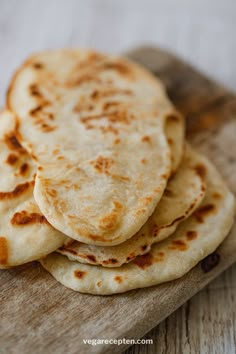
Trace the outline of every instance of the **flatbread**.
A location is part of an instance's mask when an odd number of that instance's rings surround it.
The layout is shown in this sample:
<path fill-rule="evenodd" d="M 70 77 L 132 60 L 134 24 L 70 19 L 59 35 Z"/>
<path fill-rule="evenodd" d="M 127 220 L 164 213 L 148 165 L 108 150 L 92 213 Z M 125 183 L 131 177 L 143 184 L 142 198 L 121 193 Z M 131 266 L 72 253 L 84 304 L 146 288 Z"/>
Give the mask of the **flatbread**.
<path fill-rule="evenodd" d="M 0 268 L 4 268 L 21 264 L 40 258 L 50 253 L 65 243 L 69 238 L 59 232 L 52 227 L 41 213 L 33 197 L 34 179 L 36 168 L 30 157 L 24 148 L 20 145 L 15 137 L 14 124 L 14 119 L 10 112 L 5 111 L 0 114 L 0 212 L 1 216 L 0 223 Z"/>
<path fill-rule="evenodd" d="M 71 261 L 66 257 L 57 253 L 54 253 L 41 260 L 41 264 L 61 283 L 67 287 L 79 292 L 104 295 L 124 292 L 136 288 L 141 288 L 158 284 L 176 279 L 184 275 L 202 259 L 215 250 L 224 239 L 228 233 L 233 223 L 235 206 L 234 196 L 229 190 L 218 173 L 208 160 L 202 157 L 201 167 L 201 171 L 205 173 L 207 181 L 207 190 L 206 195 L 202 204 L 187 220 L 180 224 L 176 232 L 164 241 L 153 246 L 150 252 L 145 255 L 138 257 L 133 261 L 118 268 L 106 268 L 99 266 L 86 265 L 75 261 Z"/>
<path fill-rule="evenodd" d="M 175 114 L 169 115 L 167 119 L 166 118 L 165 132 L 169 147 L 170 147 L 171 157 L 171 174 L 174 174 L 177 170 L 182 160 L 184 151 L 185 139 L 185 121 L 183 116 L 181 115 L 176 111 Z"/>
<path fill-rule="evenodd" d="M 125 263 L 128 263 L 136 257 L 149 252 L 153 244 L 166 238 L 174 232 L 179 224 L 189 217 L 199 205 L 205 195 L 205 177 L 202 171 L 201 164 L 202 157 L 197 153 L 188 147 L 183 160 L 177 172 L 169 181 L 163 196 L 157 206 L 154 212 L 143 227 L 133 236 L 128 240 L 117 246 L 101 246 L 89 245 L 76 241 L 69 245 L 61 248 L 57 251 L 66 256 L 71 260 L 75 260 L 82 263 L 99 264 L 108 267 L 118 267 Z"/>
<path fill-rule="evenodd" d="M 178 115 L 167 97 L 163 86 L 150 73 L 133 63 L 123 59 L 84 50 L 63 50 L 35 54 L 17 72 L 9 88 L 7 99 L 8 107 L 17 115 L 18 123 L 19 140 L 35 160 L 38 165 L 34 194 L 36 200 L 42 212 L 53 226 L 70 237 L 89 244 L 104 245 L 116 245 L 125 241 L 137 232 L 153 212 L 162 195 L 170 174 L 170 153 L 165 135 L 165 123 L 169 116 L 175 115 L 178 121 Z"/>

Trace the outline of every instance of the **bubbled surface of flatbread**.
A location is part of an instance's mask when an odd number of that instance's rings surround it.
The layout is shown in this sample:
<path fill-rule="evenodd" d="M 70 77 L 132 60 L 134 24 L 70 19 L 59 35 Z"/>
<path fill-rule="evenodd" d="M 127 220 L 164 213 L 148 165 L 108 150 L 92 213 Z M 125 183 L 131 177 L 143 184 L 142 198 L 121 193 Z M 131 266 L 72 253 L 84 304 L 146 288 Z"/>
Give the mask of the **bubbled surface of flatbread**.
<path fill-rule="evenodd" d="M 144 69 L 127 60 L 85 50 L 63 50 L 39 53 L 29 59 L 17 72 L 9 88 L 7 100 L 8 106 L 18 117 L 18 136 L 22 144 L 36 161 L 38 166 L 34 194 L 36 200 L 42 212 L 54 227 L 75 239 L 89 244 L 104 245 L 116 245 L 128 239 L 138 231 L 152 213 L 162 195 L 171 171 L 171 157 L 165 134 L 165 124 L 169 116 L 178 115 L 167 97 L 163 85 Z"/>
<path fill-rule="evenodd" d="M 153 213 L 143 227 L 133 236 L 128 240 L 119 245 L 113 246 L 99 246 L 89 245 L 76 241 L 69 245 L 60 248 L 58 252 L 66 256 L 71 260 L 75 260 L 84 263 L 100 265 L 107 267 L 118 267 L 125 263 L 128 263 L 139 255 L 148 253 L 154 243 L 162 241 L 174 232 L 179 224 L 191 215 L 199 205 L 205 195 L 205 175 L 201 163 L 202 157 L 188 146 L 185 153 L 184 157 L 178 170 L 168 182 L 165 192 Z"/>
<path fill-rule="evenodd" d="M 65 243 L 69 238 L 53 228 L 47 221 L 40 211 L 33 197 L 34 182 L 36 167 L 25 149 L 20 145 L 15 136 L 14 126 L 15 125 L 12 113 L 5 111 L 0 114 L 0 216 L 0 268 L 4 268 L 21 264 L 37 259 L 52 252 Z"/>
<path fill-rule="evenodd" d="M 199 169 L 206 175 L 206 195 L 202 203 L 187 220 L 181 223 L 173 235 L 161 242 L 153 245 L 149 253 L 138 257 L 133 261 L 118 268 L 107 268 L 100 266 L 94 266 L 80 263 L 75 261 L 71 261 L 66 257 L 57 253 L 54 253 L 41 260 L 41 264 L 47 270 L 61 283 L 67 287 L 80 292 L 105 295 L 124 292 L 136 288 L 141 288 L 158 284 L 176 279 L 184 275 L 202 259 L 215 250 L 227 235 L 234 221 L 235 202 L 233 194 L 229 190 L 216 170 L 208 160 L 202 157 L 201 165 L 199 165 Z"/>

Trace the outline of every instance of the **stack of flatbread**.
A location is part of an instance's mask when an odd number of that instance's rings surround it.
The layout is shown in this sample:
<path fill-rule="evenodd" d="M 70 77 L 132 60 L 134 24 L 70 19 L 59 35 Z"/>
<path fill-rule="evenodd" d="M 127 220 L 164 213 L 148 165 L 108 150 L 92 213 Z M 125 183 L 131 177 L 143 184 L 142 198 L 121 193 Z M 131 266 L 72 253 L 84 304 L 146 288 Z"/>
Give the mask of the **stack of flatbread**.
<path fill-rule="evenodd" d="M 62 284 L 78 292 L 106 295 L 154 285 L 181 277 L 202 259 L 215 250 L 227 235 L 232 225 L 234 216 L 234 198 L 214 166 L 185 141 L 184 119 L 168 99 L 162 83 L 143 68 L 125 59 L 86 50 L 62 50 L 44 52 L 33 55 L 19 68 L 11 81 L 7 95 L 6 108 L 0 115 L 0 211 L 0 268 L 7 268 L 36 260 Z"/>

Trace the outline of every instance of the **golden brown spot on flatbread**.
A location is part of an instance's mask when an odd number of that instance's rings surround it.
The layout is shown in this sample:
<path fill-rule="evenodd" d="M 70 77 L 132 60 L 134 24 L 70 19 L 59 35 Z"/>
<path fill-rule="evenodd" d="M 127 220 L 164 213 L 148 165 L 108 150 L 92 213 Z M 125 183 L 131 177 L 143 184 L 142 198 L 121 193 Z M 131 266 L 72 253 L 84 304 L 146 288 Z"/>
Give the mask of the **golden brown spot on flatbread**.
<path fill-rule="evenodd" d="M 121 104 L 120 102 L 112 101 L 110 102 L 105 102 L 103 105 L 103 110 L 105 110 L 105 111 L 112 107 L 120 106 Z"/>
<path fill-rule="evenodd" d="M 20 144 L 17 139 L 15 135 L 15 132 L 11 132 L 13 133 L 6 134 L 4 137 L 4 141 L 10 150 L 16 150 L 20 153 L 24 153 L 26 152 L 25 150 Z"/>
<path fill-rule="evenodd" d="M 128 89 L 121 89 L 113 87 L 114 88 L 110 88 L 102 90 L 95 90 L 91 93 L 90 98 L 94 100 L 97 100 L 98 98 L 114 96 L 115 95 L 123 95 L 128 96 L 132 95 L 132 91 Z"/>
<path fill-rule="evenodd" d="M 88 56 L 87 63 L 90 64 L 92 62 L 97 62 L 103 60 L 105 56 L 104 55 L 104 54 L 96 52 L 90 52 Z"/>
<path fill-rule="evenodd" d="M 46 133 L 53 131 L 58 127 L 54 126 L 51 126 L 45 123 L 44 122 L 41 126 L 42 129 L 41 130 Z"/>
<path fill-rule="evenodd" d="M 107 230 L 111 230 L 115 228 L 116 227 L 123 208 L 122 204 L 117 201 L 114 201 L 113 204 L 114 206 L 111 212 L 105 215 L 99 219 L 99 225 L 102 229 Z"/>
<path fill-rule="evenodd" d="M 113 258 L 109 258 L 109 259 L 102 261 L 102 264 L 106 265 L 109 264 L 115 264 L 119 261 L 117 259 Z"/>
<path fill-rule="evenodd" d="M 129 182 L 130 180 L 130 178 L 126 176 L 122 176 L 113 174 L 110 174 L 110 175 L 112 178 L 126 182 Z"/>
<path fill-rule="evenodd" d="M 40 127 L 43 132 L 46 132 L 51 131 L 56 129 L 56 126 L 49 125 L 48 122 L 50 122 L 54 120 L 54 116 L 53 113 L 43 110 L 44 107 L 50 104 L 50 103 L 48 100 L 44 99 L 40 99 L 40 105 L 38 105 L 34 108 L 29 111 L 29 114 L 32 116 L 33 122 L 35 125 Z"/>
<path fill-rule="evenodd" d="M 207 204 L 197 209 L 193 214 L 197 220 L 198 222 L 202 223 L 204 222 L 204 218 L 208 215 L 215 212 L 215 205 L 213 204 Z"/>
<path fill-rule="evenodd" d="M 161 175 L 161 178 L 166 179 L 168 178 L 168 175 L 164 173 L 164 174 Z"/>
<path fill-rule="evenodd" d="M 91 52 L 86 59 L 78 62 L 76 69 L 79 70 L 88 68 L 95 67 L 95 65 L 99 63 L 105 57 L 102 54 L 94 52 Z"/>
<path fill-rule="evenodd" d="M 90 124 L 87 124 L 85 127 L 85 129 L 90 130 L 90 129 L 94 129 L 95 128 L 94 125 Z"/>
<path fill-rule="evenodd" d="M 144 164 L 146 163 L 146 159 L 144 157 L 142 160 L 141 158 L 141 163 Z"/>
<path fill-rule="evenodd" d="M 43 69 L 44 65 L 43 64 L 39 62 L 36 62 L 31 65 L 36 69 Z"/>
<path fill-rule="evenodd" d="M 142 198 L 141 201 L 144 206 L 151 204 L 149 203 L 152 202 L 153 198 L 154 197 L 148 196 L 146 197 Z"/>
<path fill-rule="evenodd" d="M 90 125 L 92 124 L 88 124 L 84 127 L 88 130 L 96 128 L 94 127 L 96 126 Z"/>
<path fill-rule="evenodd" d="M 194 168 L 194 169 L 201 178 L 205 178 L 206 174 L 206 167 L 202 164 L 197 164 Z"/>
<path fill-rule="evenodd" d="M 73 80 L 70 80 L 65 83 L 65 86 L 69 87 L 78 86 L 79 86 L 85 83 L 92 82 L 101 83 L 101 80 L 97 77 L 91 74 L 88 74 L 86 73 Z"/>
<path fill-rule="evenodd" d="M 87 102 L 82 102 L 84 101 L 77 103 L 73 109 L 74 112 L 79 113 L 82 111 L 89 111 L 93 110 L 94 106 L 91 103 Z"/>
<path fill-rule="evenodd" d="M 152 237 L 156 237 L 157 236 L 160 229 L 158 226 L 159 225 L 153 224 L 155 225 L 151 225 L 150 230 L 150 236 Z"/>
<path fill-rule="evenodd" d="M 41 105 L 39 105 L 29 111 L 29 114 L 34 116 L 36 114 L 42 110 L 43 108 L 43 106 Z"/>
<path fill-rule="evenodd" d="M 165 253 L 161 251 L 160 253 L 159 251 L 157 255 L 160 257 L 164 257 L 165 254 L 163 254 Z"/>
<path fill-rule="evenodd" d="M 189 232 L 188 230 L 186 234 L 187 240 L 189 240 L 190 241 L 196 239 L 197 237 L 197 231 L 193 230 L 194 231 L 189 230 Z"/>
<path fill-rule="evenodd" d="M 168 138 L 167 140 L 169 145 L 172 145 L 174 141 L 172 140 L 174 139 Z"/>
<path fill-rule="evenodd" d="M 57 191 L 54 189 L 47 189 L 47 194 L 51 196 L 52 197 L 56 197 L 57 195 Z"/>
<path fill-rule="evenodd" d="M 10 165 L 14 165 L 18 160 L 18 156 L 14 154 L 10 153 L 7 158 L 6 161 L 6 163 Z"/>
<path fill-rule="evenodd" d="M 100 281 L 99 282 L 98 280 L 97 285 L 99 288 L 102 284 L 102 282 Z"/>
<path fill-rule="evenodd" d="M 141 138 L 141 140 L 142 142 L 151 143 L 151 139 L 150 136 L 146 136 L 148 135 L 144 136 Z"/>
<path fill-rule="evenodd" d="M 42 215 L 38 213 L 29 213 L 26 211 L 22 211 L 20 212 L 16 212 L 13 216 L 11 220 L 12 225 L 26 225 L 39 223 L 40 224 L 48 223 L 47 219 Z"/>
<path fill-rule="evenodd" d="M 132 262 L 136 265 L 143 269 L 145 269 L 147 267 L 151 266 L 153 263 L 153 255 L 151 253 L 147 253 L 147 254 L 139 256 L 136 257 Z"/>
<path fill-rule="evenodd" d="M 8 248 L 7 239 L 5 237 L 1 236 L 0 237 L 0 264 L 3 265 L 7 264 L 8 258 Z"/>
<path fill-rule="evenodd" d="M 56 155 L 61 151 L 57 148 L 56 148 L 51 152 L 55 155 Z"/>
<path fill-rule="evenodd" d="M 158 262 L 160 262 L 164 260 L 164 252 L 158 252 L 156 258 L 155 256 L 155 261 Z"/>
<path fill-rule="evenodd" d="M 74 274 L 76 278 L 81 279 L 85 276 L 86 272 L 78 270 L 74 271 Z"/>
<path fill-rule="evenodd" d="M 222 195 L 220 193 L 216 192 L 215 191 L 212 195 L 213 198 L 217 199 L 221 199 L 222 197 Z"/>
<path fill-rule="evenodd" d="M 104 241 L 104 237 L 94 234 L 90 234 L 92 233 L 88 234 L 88 237 L 95 241 L 100 240 Z M 77 232 L 80 233 L 81 233 L 81 228 L 77 228 Z"/>
<path fill-rule="evenodd" d="M 93 99 L 94 99 L 98 98 L 99 94 L 99 91 L 97 90 L 95 90 L 91 93 L 90 98 Z"/>
<path fill-rule="evenodd" d="M 98 128 L 104 133 L 111 133 L 115 135 L 118 135 L 119 131 L 118 133 L 118 129 L 117 129 L 111 125 L 107 125 L 109 126 L 102 126 Z"/>
<path fill-rule="evenodd" d="M 129 261 L 135 258 L 136 256 L 135 252 L 131 252 L 127 258 L 125 259 L 128 261 Z"/>
<path fill-rule="evenodd" d="M 83 227 L 77 227 L 76 230 L 78 233 L 91 239 L 95 241 L 99 241 L 108 242 L 109 244 L 110 240 L 105 239 L 103 235 L 99 235 L 94 233 L 88 233 L 86 229 Z M 69 215 L 67 216 L 72 218 L 70 219 L 77 219 L 77 216 L 75 215 Z M 118 235 L 114 237 L 113 240 L 116 240 L 120 238 L 120 235 Z M 65 208 L 67 208 L 67 204 L 65 204 Z"/>
<path fill-rule="evenodd" d="M 123 280 L 121 276 L 115 276 L 114 279 L 116 282 L 120 284 L 121 282 L 122 284 L 122 280 Z"/>
<path fill-rule="evenodd" d="M 42 182 L 43 182 L 44 186 L 47 186 L 51 184 L 51 179 L 49 178 L 44 178 Z M 42 178 L 40 175 L 38 178 Z"/>
<path fill-rule="evenodd" d="M 93 262 L 96 262 L 96 257 L 93 255 L 87 255 L 87 257 L 86 255 L 87 259 Z"/>
<path fill-rule="evenodd" d="M 0 192 L 0 200 L 5 200 L 15 198 L 19 196 L 25 192 L 28 189 L 32 186 L 34 185 L 34 181 L 30 181 L 32 182 L 27 182 L 20 184 L 15 187 L 13 191 L 5 192 Z"/>
<path fill-rule="evenodd" d="M 27 163 L 23 163 L 20 167 L 19 172 L 20 175 L 24 176 L 27 172 L 29 168 L 29 165 Z"/>
<path fill-rule="evenodd" d="M 121 140 L 118 138 L 117 137 L 114 141 L 114 145 L 115 143 L 116 145 L 120 143 Z"/>
<path fill-rule="evenodd" d="M 171 113 L 172 114 L 168 114 L 166 117 L 167 120 L 174 122 L 179 122 L 180 118 L 177 114 Z"/>
<path fill-rule="evenodd" d="M 65 189 L 69 190 L 72 189 L 79 190 L 80 188 L 81 187 L 77 184 L 71 184 L 66 186 L 65 185 Z"/>
<path fill-rule="evenodd" d="M 98 172 L 107 174 L 109 171 L 110 167 L 114 164 L 114 160 L 113 160 L 110 158 L 105 157 L 101 156 L 100 156 L 95 160 L 91 161 L 90 163 Z"/>
<path fill-rule="evenodd" d="M 43 169 L 42 165 L 41 167 L 40 165 L 38 168 L 39 171 L 42 171 Z"/>
<path fill-rule="evenodd" d="M 31 152 L 31 157 L 36 161 L 38 161 L 38 159 L 36 155 L 32 153 Z"/>
<path fill-rule="evenodd" d="M 58 155 L 57 160 L 61 160 L 65 159 L 64 156 L 59 156 Z"/>
<path fill-rule="evenodd" d="M 182 240 L 173 240 L 172 243 L 173 246 L 169 246 L 168 248 L 174 250 L 184 251 L 188 249 L 188 245 Z"/>
<path fill-rule="evenodd" d="M 128 77 L 133 78 L 134 76 L 133 70 L 132 70 L 130 66 L 129 66 L 125 63 L 121 61 L 116 61 L 114 62 L 105 62 L 103 66 L 105 70 L 112 70 L 116 71 L 120 74 L 126 77 Z"/>
<path fill-rule="evenodd" d="M 15 120 L 16 120 L 15 131 L 11 133 L 14 135 L 15 135 L 16 141 L 17 139 L 19 146 L 20 144 L 20 148 L 18 148 L 18 152 L 23 154 L 26 153 L 27 155 L 27 151 L 22 147 L 24 146 L 21 146 L 21 141 L 23 141 L 24 140 L 20 132 L 19 133 L 20 125 L 19 120 L 16 115 Z M 30 145 L 28 144 L 27 144 L 28 146 Z"/>
<path fill-rule="evenodd" d="M 61 181 L 60 179 L 60 184 L 65 184 L 70 183 L 70 180 L 66 179 L 62 179 Z"/>
<path fill-rule="evenodd" d="M 42 97 L 42 94 L 41 94 L 37 85 L 38 84 L 31 84 L 29 87 L 30 94 L 33 96 Z"/>

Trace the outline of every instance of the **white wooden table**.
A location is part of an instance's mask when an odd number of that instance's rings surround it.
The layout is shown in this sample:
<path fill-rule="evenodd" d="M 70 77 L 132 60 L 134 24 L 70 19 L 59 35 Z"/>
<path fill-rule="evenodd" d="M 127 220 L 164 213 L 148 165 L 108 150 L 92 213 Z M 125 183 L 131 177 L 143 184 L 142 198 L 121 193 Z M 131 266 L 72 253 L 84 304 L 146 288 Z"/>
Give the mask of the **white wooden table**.
<path fill-rule="evenodd" d="M 230 0 L 158 0 L 0 0 L 0 71 L 1 75 L 0 86 L 0 105 L 4 106 L 4 96 L 8 83 L 13 71 L 24 59 L 31 52 L 47 48 L 53 48 L 71 46 L 91 47 L 110 52 L 121 52 L 141 44 L 152 44 L 170 49 L 189 61 L 206 73 L 230 87 L 236 91 L 236 0 Z M 226 272 L 160 325 L 149 333 L 146 337 L 153 338 L 154 344 L 149 346 L 137 345 L 128 350 L 129 354 L 145 353 L 149 354 L 160 353 L 203 353 L 232 354 L 236 352 L 236 265 Z"/>

